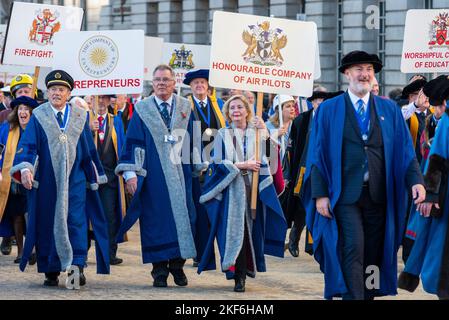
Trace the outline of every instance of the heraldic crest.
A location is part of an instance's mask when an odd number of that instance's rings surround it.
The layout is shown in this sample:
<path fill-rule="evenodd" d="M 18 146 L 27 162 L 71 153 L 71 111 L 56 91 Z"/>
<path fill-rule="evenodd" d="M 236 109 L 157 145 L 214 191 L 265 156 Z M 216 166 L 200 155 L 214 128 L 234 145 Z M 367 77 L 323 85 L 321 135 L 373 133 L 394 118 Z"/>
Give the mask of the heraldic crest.
<path fill-rule="evenodd" d="M 429 35 L 431 39 L 428 44 L 432 47 L 430 48 L 442 46 L 444 45 L 449 46 L 448 30 L 449 26 L 449 13 L 440 13 L 432 22 L 430 26 L 430 30 Z"/>
<path fill-rule="evenodd" d="M 285 48 L 287 44 L 287 38 L 282 29 L 278 28 L 270 29 L 270 21 L 265 21 L 256 25 L 249 25 L 247 30 L 243 31 L 242 36 L 243 41 L 248 47 L 242 56 L 246 62 L 252 63 L 265 66 L 281 66 L 284 60 L 284 59 L 281 53 L 281 49 Z"/>
<path fill-rule="evenodd" d="M 57 20 L 59 16 L 57 11 L 52 12 L 50 9 L 44 9 L 36 12 L 36 18 L 33 20 L 31 29 L 29 33 L 29 40 L 38 44 L 43 45 L 52 44 L 52 39 L 54 34 L 59 31 L 61 27 L 61 23 Z"/>

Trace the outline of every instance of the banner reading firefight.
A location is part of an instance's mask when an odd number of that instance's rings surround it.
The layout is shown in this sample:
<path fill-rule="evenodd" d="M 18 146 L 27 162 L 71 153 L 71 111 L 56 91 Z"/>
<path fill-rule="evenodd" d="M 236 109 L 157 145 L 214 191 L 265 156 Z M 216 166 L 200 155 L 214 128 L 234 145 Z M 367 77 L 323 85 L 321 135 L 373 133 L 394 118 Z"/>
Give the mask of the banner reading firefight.
<path fill-rule="evenodd" d="M 315 68 L 317 33 L 316 23 L 298 21 L 216 11 L 214 15 L 212 37 L 210 71 L 210 82 L 212 86 L 282 94 L 298 95 L 307 97 L 312 94 Z"/>
<path fill-rule="evenodd" d="M 83 9 L 75 7 L 28 3 L 17 2 L 13 2 L 10 19 L 8 24 L 6 38 L 2 54 L 2 64 L 24 65 L 31 66 L 51 66 L 54 55 L 55 35 L 65 31 L 80 31 L 83 15 Z"/>
<path fill-rule="evenodd" d="M 72 95 L 128 94 L 142 93 L 143 87 L 144 57 L 144 30 L 118 30 L 116 31 L 103 31 L 61 32 L 57 37 L 57 44 L 55 48 L 55 55 L 53 69 L 60 69 L 67 70 L 74 79 L 74 88 Z"/>
<path fill-rule="evenodd" d="M 449 39 L 448 35 L 449 29 L 449 9 L 438 9 L 434 10 L 410 10 L 407 12 L 401 63 L 401 71 L 404 73 L 417 73 L 436 72 L 447 73 L 449 69 Z"/>

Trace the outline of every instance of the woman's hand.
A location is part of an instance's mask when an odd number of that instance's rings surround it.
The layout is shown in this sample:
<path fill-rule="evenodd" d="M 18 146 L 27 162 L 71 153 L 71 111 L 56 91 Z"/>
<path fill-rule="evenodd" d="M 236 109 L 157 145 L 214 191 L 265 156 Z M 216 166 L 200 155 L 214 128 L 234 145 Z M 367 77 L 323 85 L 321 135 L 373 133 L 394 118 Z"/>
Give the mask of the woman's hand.
<path fill-rule="evenodd" d="M 260 170 L 261 162 L 262 161 L 258 161 L 251 159 L 253 160 L 248 160 L 244 162 L 235 163 L 238 169 L 243 170 L 248 170 L 256 172 Z"/>
<path fill-rule="evenodd" d="M 261 137 L 266 140 L 269 136 L 269 133 L 263 120 L 260 118 L 256 116 L 252 119 L 252 123 L 259 131 L 260 129 Z"/>

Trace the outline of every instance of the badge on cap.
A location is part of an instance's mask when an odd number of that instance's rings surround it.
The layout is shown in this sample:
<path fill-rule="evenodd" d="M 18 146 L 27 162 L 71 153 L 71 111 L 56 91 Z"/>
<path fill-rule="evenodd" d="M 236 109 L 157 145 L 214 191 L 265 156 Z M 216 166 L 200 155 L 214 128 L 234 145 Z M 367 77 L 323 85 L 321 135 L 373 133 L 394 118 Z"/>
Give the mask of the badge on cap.
<path fill-rule="evenodd" d="M 61 78 L 61 74 L 60 73 L 56 73 L 55 76 L 56 79 L 60 79 Z"/>
<path fill-rule="evenodd" d="M 16 79 L 16 81 L 21 81 L 22 79 L 22 77 L 21 76 L 17 76 Z"/>

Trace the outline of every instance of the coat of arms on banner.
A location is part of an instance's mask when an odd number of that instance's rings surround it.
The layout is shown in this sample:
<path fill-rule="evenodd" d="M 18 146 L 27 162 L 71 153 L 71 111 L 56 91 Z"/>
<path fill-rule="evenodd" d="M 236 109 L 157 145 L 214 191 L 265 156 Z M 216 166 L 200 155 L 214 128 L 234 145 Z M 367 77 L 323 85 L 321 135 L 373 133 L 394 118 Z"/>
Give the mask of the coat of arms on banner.
<path fill-rule="evenodd" d="M 265 21 L 259 24 L 248 26 L 249 30 L 243 31 L 242 36 L 244 43 L 248 46 L 246 50 L 242 55 L 245 61 L 256 64 L 266 66 L 273 66 L 271 65 L 281 66 L 284 60 L 284 59 L 280 51 L 287 46 L 287 38 L 282 29 L 278 28 L 270 29 L 270 21 Z"/>
<path fill-rule="evenodd" d="M 54 34 L 60 30 L 61 26 L 60 22 L 58 21 L 59 13 L 56 11 L 53 12 L 49 9 L 44 9 L 36 12 L 36 18 L 33 20 L 32 27 L 29 33 L 29 40 L 38 44 L 43 45 L 52 44 L 52 39 Z"/>
<path fill-rule="evenodd" d="M 430 30 L 429 35 L 431 39 L 428 44 L 431 48 L 436 47 L 440 47 L 444 45 L 448 46 L 449 44 L 448 32 L 449 26 L 449 13 L 445 12 L 438 14 L 432 22 L 430 26 Z"/>
<path fill-rule="evenodd" d="M 195 65 L 193 61 L 193 54 L 191 50 L 187 50 L 184 45 L 182 45 L 179 50 L 175 49 L 169 62 L 169 66 L 174 69 L 184 69 L 188 70 L 192 69 L 196 66 Z"/>

